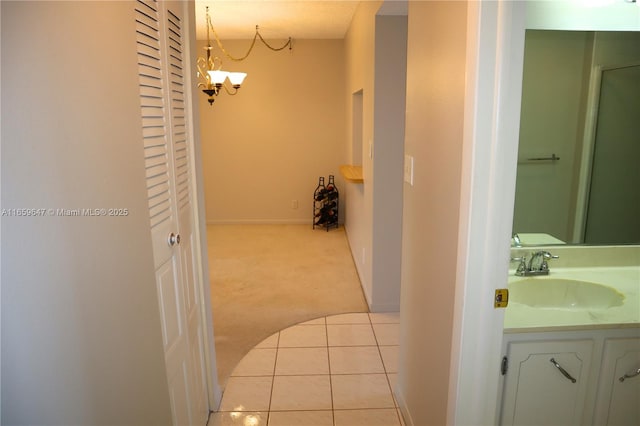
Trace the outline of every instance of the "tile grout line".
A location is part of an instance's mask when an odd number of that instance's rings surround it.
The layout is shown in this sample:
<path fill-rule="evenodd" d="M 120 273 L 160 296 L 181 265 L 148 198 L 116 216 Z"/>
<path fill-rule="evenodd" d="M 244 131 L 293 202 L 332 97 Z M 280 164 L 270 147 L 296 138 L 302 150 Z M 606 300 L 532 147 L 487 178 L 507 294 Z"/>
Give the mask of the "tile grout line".
<path fill-rule="evenodd" d="M 378 350 L 379 355 L 382 363 L 385 376 L 388 388 L 390 390 L 397 420 L 399 425 L 402 425 L 402 421 L 399 414 L 398 409 L 399 408 L 396 403 L 396 399 L 393 388 L 390 383 L 389 374 L 395 374 L 387 372 L 387 367 L 384 361 L 380 347 L 381 346 L 378 337 L 372 323 L 372 327 Z"/>
<path fill-rule="evenodd" d="M 376 336 L 374 325 L 369 314 L 367 314 L 372 333 L 375 341 L 375 345 L 336 346 L 339 347 L 376 347 L 379 358 L 383 368 L 383 373 L 353 373 L 335 374 L 338 375 L 360 375 L 364 374 L 371 375 L 384 375 L 387 383 L 387 389 L 389 389 L 391 393 L 393 404 L 393 408 L 382 407 L 376 408 L 349 408 L 341 409 L 342 411 L 379 410 L 386 410 L 393 409 L 399 425 L 401 426 L 402 424 L 398 414 L 398 408 L 395 403 L 395 398 L 390 383 L 387 368 L 384 362 L 380 348 L 380 346 L 377 335 Z M 363 323 L 358 323 L 356 324 L 343 324 L 346 325 L 367 325 Z M 333 410 L 334 414 L 334 426 L 335 426 L 335 410 Z M 386 345 L 389 346 L 396 346 L 394 345 Z"/>
<path fill-rule="evenodd" d="M 333 395 L 333 386 L 331 366 L 331 361 L 329 347 L 329 343 L 328 341 L 329 337 L 327 317 L 324 318 L 325 328 L 325 335 L 327 355 L 328 367 L 329 374 L 330 392 L 331 409 L 332 419 L 332 425 L 335 426 L 335 413 Z"/>
<path fill-rule="evenodd" d="M 325 322 L 317 325 L 324 325 L 325 334 L 324 345 L 321 346 L 285 347 L 280 346 L 282 338 L 281 331 L 277 332 L 274 362 L 271 376 L 272 380 L 267 411 L 267 426 L 271 422 L 272 406 L 275 387 L 275 377 L 277 377 L 277 365 L 280 355 L 280 349 L 325 348 L 328 365 L 328 373 L 330 385 L 330 390 L 332 421 L 333 426 L 336 426 L 336 411 L 383 410 L 388 410 L 388 407 L 365 408 L 351 408 L 347 407 L 337 410 L 334 403 L 333 384 L 333 375 L 340 376 L 346 376 L 350 375 L 357 376 L 366 374 L 377 375 L 384 374 L 387 387 L 391 394 L 393 403 L 393 408 L 396 413 L 395 417 L 398 421 L 398 425 L 402 426 L 403 422 L 399 408 L 395 402 L 395 397 L 389 375 L 398 373 L 390 373 L 388 367 L 385 363 L 381 348 L 386 347 L 395 347 L 400 346 L 392 344 L 380 345 L 380 339 L 384 339 L 385 335 L 379 336 L 376 333 L 375 323 L 368 312 L 367 317 L 369 326 L 374 338 L 374 344 L 346 345 L 334 346 L 338 348 L 377 347 L 377 353 L 382 364 L 382 372 L 378 373 L 341 373 L 337 374 L 332 371 L 332 367 L 330 350 L 333 346 L 329 346 L 329 325 L 340 325 L 351 326 L 368 324 L 361 322 L 346 322 L 342 324 L 330 324 L 327 316 L 320 318 Z M 265 373 L 264 375 L 259 375 L 237 376 L 238 377 L 270 377 Z M 326 411 L 324 410 L 305 410 L 294 409 L 281 411 Z M 304 376 L 323 376 L 324 374 L 319 373 L 317 374 L 304 374 Z M 285 374 L 282 376 L 298 376 L 301 374 Z M 397 324 L 391 322 L 387 324 Z"/>
<path fill-rule="evenodd" d="M 271 412 L 271 406 L 272 402 L 275 383 L 275 379 L 276 371 L 278 356 L 280 340 L 280 331 L 278 331 L 278 335 L 276 345 L 276 352 L 274 361 L 273 370 L 271 389 L 269 400 L 269 404 L 267 410 L 267 426 L 270 422 Z"/>

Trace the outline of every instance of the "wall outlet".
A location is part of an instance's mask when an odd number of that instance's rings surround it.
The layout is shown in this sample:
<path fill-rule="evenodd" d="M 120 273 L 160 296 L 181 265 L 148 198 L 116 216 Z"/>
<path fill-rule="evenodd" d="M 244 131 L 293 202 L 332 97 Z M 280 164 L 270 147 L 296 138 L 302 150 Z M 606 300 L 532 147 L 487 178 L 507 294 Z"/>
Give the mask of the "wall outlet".
<path fill-rule="evenodd" d="M 413 186 L 414 174 L 414 157 L 405 154 L 404 159 L 404 181 Z"/>
<path fill-rule="evenodd" d="M 291 208 L 294 209 L 298 209 L 298 200 L 292 200 L 291 203 Z"/>

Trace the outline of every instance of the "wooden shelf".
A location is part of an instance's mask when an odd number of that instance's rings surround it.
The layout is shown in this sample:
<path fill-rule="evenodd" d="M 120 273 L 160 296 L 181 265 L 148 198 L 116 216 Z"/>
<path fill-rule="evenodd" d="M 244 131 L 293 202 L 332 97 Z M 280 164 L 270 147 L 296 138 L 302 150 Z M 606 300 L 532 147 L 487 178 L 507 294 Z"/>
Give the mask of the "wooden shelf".
<path fill-rule="evenodd" d="M 340 165 L 340 171 L 343 177 L 348 181 L 355 183 L 364 183 L 363 176 L 362 166 L 344 165 Z"/>

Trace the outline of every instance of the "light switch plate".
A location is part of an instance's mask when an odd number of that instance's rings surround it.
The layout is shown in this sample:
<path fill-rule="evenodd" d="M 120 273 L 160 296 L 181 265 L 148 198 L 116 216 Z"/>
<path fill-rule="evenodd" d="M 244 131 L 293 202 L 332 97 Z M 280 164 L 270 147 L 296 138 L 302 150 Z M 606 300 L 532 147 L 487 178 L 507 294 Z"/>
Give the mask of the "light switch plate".
<path fill-rule="evenodd" d="M 404 181 L 413 186 L 414 170 L 414 157 L 405 154 L 404 159 Z"/>

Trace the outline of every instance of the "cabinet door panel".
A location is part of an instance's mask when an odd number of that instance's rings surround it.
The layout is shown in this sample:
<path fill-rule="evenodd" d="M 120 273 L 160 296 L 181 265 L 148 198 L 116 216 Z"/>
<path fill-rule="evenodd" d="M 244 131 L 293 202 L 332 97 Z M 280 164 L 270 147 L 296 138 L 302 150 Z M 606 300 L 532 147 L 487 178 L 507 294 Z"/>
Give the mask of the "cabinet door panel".
<path fill-rule="evenodd" d="M 633 377 L 623 377 L 627 375 L 633 375 L 640 367 L 640 338 L 623 338 L 619 339 L 606 339 L 596 405 L 595 424 L 600 425 L 631 425 L 636 426 L 640 424 L 640 375 Z M 620 378 L 625 378 L 621 382 Z"/>
<path fill-rule="evenodd" d="M 501 424 L 506 425 L 577 425 L 581 423 L 585 400 L 593 344 L 591 340 L 571 341 L 511 342 L 508 347 L 509 368 L 505 378 Z M 575 383 L 568 378 L 552 363 L 551 358 L 566 371 L 566 373 L 575 379 Z"/>

